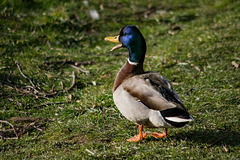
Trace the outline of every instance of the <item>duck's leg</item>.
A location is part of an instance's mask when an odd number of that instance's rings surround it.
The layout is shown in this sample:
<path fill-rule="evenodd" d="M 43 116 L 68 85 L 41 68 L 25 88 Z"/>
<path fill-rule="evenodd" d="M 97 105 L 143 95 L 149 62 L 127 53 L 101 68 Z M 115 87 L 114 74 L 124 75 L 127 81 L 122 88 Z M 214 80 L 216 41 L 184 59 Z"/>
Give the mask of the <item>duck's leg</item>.
<path fill-rule="evenodd" d="M 167 136 L 167 129 L 166 127 L 163 133 L 159 133 L 155 132 L 151 133 L 151 136 L 159 138 L 162 138 Z"/>
<path fill-rule="evenodd" d="M 143 127 L 143 125 L 139 125 L 139 135 L 135 135 L 134 137 L 127 139 L 127 141 L 132 142 L 137 142 L 142 140 L 148 135 L 146 133 L 142 133 Z"/>

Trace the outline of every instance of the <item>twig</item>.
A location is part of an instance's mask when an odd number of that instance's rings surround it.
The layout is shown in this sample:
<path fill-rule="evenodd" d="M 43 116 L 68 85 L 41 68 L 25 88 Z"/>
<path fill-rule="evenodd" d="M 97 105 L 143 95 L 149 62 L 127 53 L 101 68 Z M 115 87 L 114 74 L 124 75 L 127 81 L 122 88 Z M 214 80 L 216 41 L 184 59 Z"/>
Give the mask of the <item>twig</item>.
<path fill-rule="evenodd" d="M 61 87 L 63 87 L 59 90 L 55 91 L 54 90 L 55 85 L 52 86 L 52 89 L 50 93 L 44 91 L 40 86 L 36 86 L 30 78 L 24 74 L 19 64 L 16 61 L 16 66 L 18 67 L 19 71 L 23 77 L 27 79 L 31 84 L 31 85 L 24 86 L 20 86 L 14 85 L 11 83 L 3 81 L 0 80 L 0 83 L 2 83 L 9 86 L 18 91 L 29 94 L 38 98 L 39 96 L 43 96 L 43 98 L 46 98 L 48 96 L 53 96 L 59 93 L 59 92 L 64 90 L 64 89 L 62 81 L 61 83 Z M 72 83 L 70 87 L 66 89 L 65 90 L 68 91 L 72 89 L 75 86 L 76 82 L 76 76 L 74 70 L 72 74 L 73 78 Z M 88 74 L 89 72 L 82 69 L 73 65 L 71 65 L 71 66 Z M 10 78 L 10 73 L 9 76 Z"/>
<path fill-rule="evenodd" d="M 49 91 L 54 92 L 55 85 L 53 85 L 51 90 Z"/>
<path fill-rule="evenodd" d="M 4 137 L 0 131 L 0 137 L 1 139 L 0 140 L 3 140 L 4 138 Z"/>
<path fill-rule="evenodd" d="M 44 131 L 42 129 L 37 127 L 34 125 L 31 126 L 40 131 Z"/>
<path fill-rule="evenodd" d="M 19 64 L 18 63 L 17 61 L 16 64 L 22 76 L 28 80 L 32 85 L 35 89 L 36 87 L 36 86 L 30 78 L 28 77 L 23 73 L 21 68 Z"/>
<path fill-rule="evenodd" d="M 218 142 L 222 140 L 222 138 L 218 139 L 207 146 L 210 147 L 211 147 L 218 143 Z"/>
<path fill-rule="evenodd" d="M 45 98 L 49 99 L 47 97 L 43 97 L 30 92 L 23 89 L 21 89 L 25 87 L 28 88 L 25 86 L 20 86 L 14 85 L 10 83 L 3 81 L 0 80 L 0 84 L 1 83 L 5 85 L 9 86 L 19 92 L 24 93 L 25 93 L 32 96 L 36 97 L 40 98 L 39 97 L 47 99 Z M 43 95 L 51 95 L 47 93 L 46 93 Z"/>
<path fill-rule="evenodd" d="M 54 64 L 62 64 L 60 65 L 68 64 L 72 64 L 77 66 L 80 65 L 90 65 L 94 63 L 91 61 L 77 62 L 69 60 L 61 60 L 59 61 L 46 61 L 43 63 L 47 65 Z"/>
<path fill-rule="evenodd" d="M 87 61 L 83 62 L 76 62 L 73 64 L 77 66 L 80 65 L 84 65 L 82 66 L 90 65 L 94 63 L 93 61 Z"/>
<path fill-rule="evenodd" d="M 34 90 L 34 94 L 36 94 L 40 92 L 32 86 L 24 86 L 24 87 L 33 89 Z"/>
<path fill-rule="evenodd" d="M 59 91 L 62 91 L 60 90 L 58 91 L 56 91 L 52 93 L 44 92 L 43 95 L 46 96 L 53 96 L 59 93 Z"/>
<path fill-rule="evenodd" d="M 72 83 L 72 85 L 67 89 L 65 90 L 69 91 L 70 90 L 75 86 L 76 82 L 76 76 L 74 70 L 72 73 L 73 78 Z"/>
<path fill-rule="evenodd" d="M 4 123 L 8 124 L 12 127 L 14 132 L 16 136 L 17 137 L 9 138 L 5 138 L 8 139 L 18 139 L 19 138 L 14 126 L 9 122 L 8 121 L 0 120 L 0 123 Z"/>
<path fill-rule="evenodd" d="M 33 106 L 33 108 L 38 108 L 44 106 L 56 104 L 60 104 L 69 103 L 67 102 L 54 102 L 52 103 L 46 103 L 39 105 Z"/>
<path fill-rule="evenodd" d="M 92 155 L 95 155 L 95 153 L 86 148 L 86 151 Z"/>
<path fill-rule="evenodd" d="M 31 126 L 36 129 L 40 131 L 44 131 L 42 129 L 37 127 L 35 124 L 35 122 L 32 123 L 28 126 Z"/>
<path fill-rule="evenodd" d="M 63 90 L 64 86 L 63 88 L 63 82 L 62 81 L 60 82 L 61 86 L 61 90 Z"/>
<path fill-rule="evenodd" d="M 0 83 L 7 85 L 13 88 L 17 87 L 12 84 L 8 82 L 2 81 L 0 79 Z"/>
<path fill-rule="evenodd" d="M 11 100 L 9 101 L 16 102 L 17 105 L 21 107 L 22 105 L 23 104 L 18 101 L 14 99 L 10 98 L 7 99 Z"/>
<path fill-rule="evenodd" d="M 12 82 L 10 79 L 11 74 L 12 76 L 13 71 L 10 71 L 9 75 L 8 75 L 7 80 L 9 83 L 13 83 Z"/>
<path fill-rule="evenodd" d="M 72 64 L 68 65 L 78 70 L 87 74 L 91 73 L 89 72 L 91 71 L 84 70 L 74 65 L 70 65 Z"/>

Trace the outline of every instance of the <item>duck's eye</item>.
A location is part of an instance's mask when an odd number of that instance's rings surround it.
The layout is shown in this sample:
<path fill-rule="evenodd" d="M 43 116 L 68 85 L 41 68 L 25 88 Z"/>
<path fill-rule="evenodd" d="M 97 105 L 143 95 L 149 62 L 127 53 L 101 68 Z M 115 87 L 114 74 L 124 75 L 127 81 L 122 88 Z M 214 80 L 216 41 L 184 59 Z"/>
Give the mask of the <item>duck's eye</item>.
<path fill-rule="evenodd" d="M 128 33 L 123 33 L 123 36 L 126 36 L 127 34 Z"/>

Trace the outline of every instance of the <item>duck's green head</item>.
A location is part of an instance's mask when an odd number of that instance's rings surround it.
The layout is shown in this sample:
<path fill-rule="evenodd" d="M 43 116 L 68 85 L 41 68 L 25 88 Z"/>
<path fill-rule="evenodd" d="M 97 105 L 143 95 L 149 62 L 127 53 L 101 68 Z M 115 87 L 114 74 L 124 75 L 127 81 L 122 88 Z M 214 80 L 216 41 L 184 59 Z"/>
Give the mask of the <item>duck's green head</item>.
<path fill-rule="evenodd" d="M 119 35 L 114 37 L 106 37 L 105 40 L 108 41 L 118 43 L 120 42 L 122 44 L 119 44 L 111 49 L 111 51 L 123 47 L 128 48 L 129 52 L 129 61 L 133 63 L 140 63 L 144 61 L 146 50 L 146 44 L 145 40 L 143 36 L 137 27 L 132 25 L 129 25 L 122 28 Z"/>

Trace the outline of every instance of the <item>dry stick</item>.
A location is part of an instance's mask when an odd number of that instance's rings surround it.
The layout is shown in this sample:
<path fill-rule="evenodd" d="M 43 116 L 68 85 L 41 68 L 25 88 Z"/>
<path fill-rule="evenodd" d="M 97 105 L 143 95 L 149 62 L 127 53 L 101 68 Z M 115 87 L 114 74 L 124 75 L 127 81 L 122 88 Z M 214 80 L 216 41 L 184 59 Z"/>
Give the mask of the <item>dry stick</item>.
<path fill-rule="evenodd" d="M 92 61 L 77 62 L 69 60 L 62 60 L 58 61 L 47 61 L 43 63 L 47 65 L 54 64 L 61 64 L 62 65 L 67 64 L 82 65 L 89 65 L 93 63 Z"/>
<path fill-rule="evenodd" d="M 55 87 L 55 85 L 53 85 L 50 91 L 53 92 Z"/>
<path fill-rule="evenodd" d="M 7 85 L 13 88 L 17 87 L 12 84 L 8 82 L 2 81 L 0 79 L 0 83 Z"/>
<path fill-rule="evenodd" d="M 27 93 L 34 96 L 36 96 L 37 92 L 38 94 L 39 92 L 36 88 L 36 85 L 34 84 L 32 80 L 23 73 L 21 68 L 18 62 L 16 62 L 16 66 L 17 66 L 22 76 L 28 80 L 32 85 L 33 86 L 24 86 L 25 88 L 29 88 L 33 89 L 35 93 Z M 42 92 L 39 94 L 43 94 L 45 96 L 43 97 L 48 96 L 52 96 L 57 94 L 58 92 L 63 90 L 63 85 L 61 81 L 62 88 L 61 90 L 53 92 L 53 93 Z M 68 91 L 72 89 L 75 85 L 76 81 L 76 76 L 74 70 L 72 75 L 73 77 L 72 85 L 67 89 L 66 90 Z M 22 92 L 27 92 L 23 90 L 18 88 L 17 86 L 13 85 L 10 83 L 2 81 L 0 81 L 0 83 L 3 83 L 8 85 L 17 90 L 20 90 Z M 71 65 L 72 67 L 77 69 L 83 72 L 88 74 L 89 72 L 90 71 L 86 71 L 80 68 L 73 65 Z M 43 90 L 39 87 L 37 87 L 38 88 L 39 88 L 41 92 Z"/>
<path fill-rule="evenodd" d="M 22 105 L 23 104 L 18 101 L 14 99 L 10 98 L 7 99 L 11 100 L 9 101 L 16 102 L 17 105 L 21 107 Z"/>
<path fill-rule="evenodd" d="M 60 104 L 69 103 L 67 102 L 55 102 L 51 103 L 45 103 L 40 105 L 34 106 L 32 107 L 34 108 L 38 108 L 44 106 L 56 104 Z"/>
<path fill-rule="evenodd" d="M 68 65 L 78 70 L 87 74 L 91 73 L 89 72 L 91 71 L 84 70 L 74 65 L 70 65 L 72 64 Z"/>
<path fill-rule="evenodd" d="M 73 64 L 78 66 L 79 65 L 85 65 L 83 66 L 88 65 L 90 65 L 94 63 L 93 61 L 87 61 L 83 62 L 76 62 Z"/>
<path fill-rule="evenodd" d="M 37 127 L 34 125 L 31 126 L 40 131 L 44 131 L 42 129 Z"/>
<path fill-rule="evenodd" d="M 28 88 L 32 88 L 36 93 L 34 93 L 35 96 L 37 92 L 38 94 L 39 91 L 36 89 L 36 85 L 34 84 L 32 80 L 23 73 L 21 68 L 19 64 L 16 62 L 16 64 L 22 76 L 28 80 L 32 85 L 32 87 L 30 86 L 25 86 Z M 58 92 L 49 93 L 43 92 L 42 94 L 45 96 L 52 96 L 57 94 Z M 38 88 L 41 90 L 43 90 L 39 87 L 37 87 Z"/>
<path fill-rule="evenodd" d="M 33 94 L 35 94 L 39 92 L 36 88 L 35 90 L 35 87 L 31 86 L 24 86 L 24 87 L 33 89 L 36 93 Z"/>
<path fill-rule="evenodd" d="M 42 129 L 37 127 L 36 125 L 35 127 L 35 122 L 31 123 L 29 126 L 31 126 L 36 129 L 40 131 L 44 131 Z"/>
<path fill-rule="evenodd" d="M 43 98 L 48 99 L 47 97 L 37 95 L 33 93 L 28 92 L 25 90 L 21 88 L 26 87 L 26 88 L 29 86 L 20 86 L 14 85 L 10 83 L 3 81 L 0 80 L 0 83 L 4 84 L 8 86 L 9 86 L 17 91 L 22 92 L 20 93 L 25 93 L 29 95 L 33 96 L 37 97 L 35 96 Z"/>
<path fill-rule="evenodd" d="M 75 86 L 76 82 L 76 76 L 74 70 L 72 73 L 73 78 L 72 83 L 72 85 L 66 90 L 69 91 L 70 90 Z"/>
<path fill-rule="evenodd" d="M 218 143 L 218 142 L 222 140 L 222 138 L 218 139 L 212 143 L 207 146 L 210 147 L 211 147 Z"/>
<path fill-rule="evenodd" d="M 13 83 L 12 82 L 10 79 L 11 74 L 12 76 L 13 71 L 10 71 L 9 75 L 8 75 L 7 80 L 9 83 Z"/>
<path fill-rule="evenodd" d="M 22 76 L 28 80 L 32 85 L 35 89 L 36 87 L 36 86 L 30 78 L 28 77 L 23 73 L 21 68 L 19 64 L 18 63 L 17 61 L 16 64 Z"/>
<path fill-rule="evenodd" d="M 9 122 L 8 121 L 0 120 L 0 123 L 6 123 L 10 125 L 13 129 L 14 133 L 15 133 L 16 137 L 10 138 L 5 138 L 8 139 L 18 139 L 19 138 L 14 126 Z"/>
<path fill-rule="evenodd" d="M 59 91 L 62 91 L 60 90 L 56 91 L 50 93 L 43 91 L 44 92 L 40 94 L 43 94 L 45 96 L 51 96 L 55 95 L 59 93 Z"/>
<path fill-rule="evenodd" d="M 60 83 L 61 85 L 61 90 L 63 90 L 64 89 L 62 80 Z"/>

